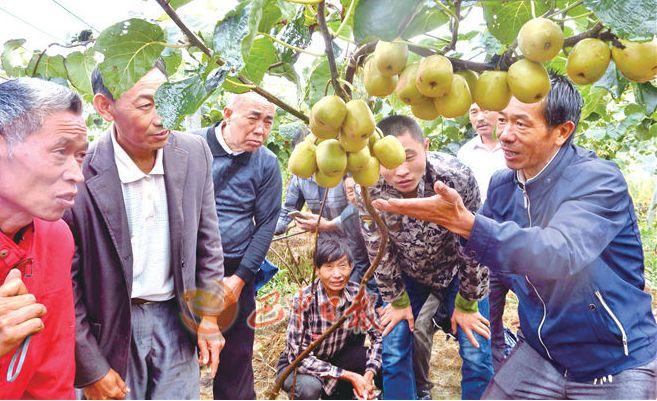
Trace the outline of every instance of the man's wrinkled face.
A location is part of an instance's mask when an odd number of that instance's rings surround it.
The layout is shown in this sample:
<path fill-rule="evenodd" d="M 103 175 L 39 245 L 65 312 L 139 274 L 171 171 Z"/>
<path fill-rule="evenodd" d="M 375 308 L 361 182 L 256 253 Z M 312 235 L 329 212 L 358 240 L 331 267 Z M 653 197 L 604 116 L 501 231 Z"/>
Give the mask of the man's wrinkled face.
<path fill-rule="evenodd" d="M 118 99 L 111 103 L 109 110 L 114 122 L 119 143 L 126 148 L 129 154 L 154 152 L 164 147 L 167 142 L 170 132 L 163 127 L 161 118 L 156 111 L 154 97 L 157 90 L 166 80 L 166 76 L 158 69 L 152 69 Z"/>
<path fill-rule="evenodd" d="M 329 294 L 330 295 L 336 295 L 342 291 L 348 283 L 350 275 L 351 275 L 352 267 L 346 255 L 339 259 L 324 264 L 317 269 L 317 273 L 320 281 Z"/>
<path fill-rule="evenodd" d="M 14 145 L 11 156 L 6 142 L 0 137 L 0 200 L 16 210 L 30 216 L 50 221 L 54 221 L 62 217 L 65 210 L 72 207 L 77 193 L 76 185 L 84 181 L 80 166 L 85 156 L 87 147 L 87 131 L 85 122 L 82 116 L 69 112 L 58 112 L 47 117 L 38 131 L 27 136 L 24 141 Z"/>
<path fill-rule="evenodd" d="M 418 142 L 410 133 L 405 133 L 397 137 L 404 147 L 406 158 L 405 162 L 394 169 L 387 169 L 381 165 L 380 172 L 386 182 L 405 196 L 415 196 L 418 185 L 424 174 L 426 169 L 426 154 L 428 147 L 428 141 Z"/>
<path fill-rule="evenodd" d="M 226 107 L 224 110 L 225 121 L 229 132 L 230 137 L 226 139 L 228 144 L 233 150 L 240 151 L 252 152 L 256 150 L 265 143 L 271 131 L 274 119 L 275 109 L 274 105 L 265 101 L 246 96 L 242 96 L 237 98 L 231 107 Z"/>
<path fill-rule="evenodd" d="M 493 132 L 496 128 L 498 113 L 494 111 L 483 110 L 475 103 L 473 103 L 470 108 L 469 113 L 469 117 L 471 125 L 480 136 L 492 136 Z"/>
<path fill-rule="evenodd" d="M 574 126 L 571 121 L 555 127 L 549 127 L 543 114 L 543 101 L 531 104 L 525 104 L 512 97 L 510 104 L 498 115 L 498 131 L 507 167 L 514 170 L 522 170 L 527 179 L 531 178 L 538 174 L 568 138 Z"/>

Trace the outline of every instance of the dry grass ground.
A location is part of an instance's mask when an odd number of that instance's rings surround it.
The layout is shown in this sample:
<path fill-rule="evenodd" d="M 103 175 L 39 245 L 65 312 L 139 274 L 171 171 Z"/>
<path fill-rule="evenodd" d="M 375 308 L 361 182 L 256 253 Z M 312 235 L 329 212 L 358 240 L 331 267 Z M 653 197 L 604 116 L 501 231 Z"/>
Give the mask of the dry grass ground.
<path fill-rule="evenodd" d="M 308 283 L 310 255 L 312 239 L 309 235 L 300 235 L 273 244 L 273 250 L 268 254 L 268 259 L 279 266 L 281 270 L 271 284 L 267 285 L 259 295 L 261 297 L 273 291 L 277 291 L 282 295 L 279 302 L 283 303 L 301 284 Z M 461 360 L 458 354 L 458 343 L 453 340 L 447 341 L 446 335 L 440 331 L 435 334 L 431 363 L 431 377 L 434 383 L 432 394 L 434 399 L 460 399 Z M 255 387 L 258 399 L 264 399 L 266 393 L 274 383 L 278 358 L 285 345 L 286 320 L 278 324 L 257 330 L 254 348 L 254 365 Z M 506 326 L 516 330 L 518 325 L 517 316 L 517 299 L 511 293 L 507 298 L 504 318 Z M 205 371 L 202 378 L 202 399 L 212 399 L 212 382 Z M 287 399 L 286 394 L 282 391 L 277 399 Z M 653 290 L 653 300 L 656 294 Z"/>

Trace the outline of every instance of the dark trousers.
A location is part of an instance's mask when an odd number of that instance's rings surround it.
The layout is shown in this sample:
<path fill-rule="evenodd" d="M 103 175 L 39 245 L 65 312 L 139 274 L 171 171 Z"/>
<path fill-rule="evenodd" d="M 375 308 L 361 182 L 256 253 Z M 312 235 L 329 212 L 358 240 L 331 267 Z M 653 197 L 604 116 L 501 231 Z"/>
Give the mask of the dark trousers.
<path fill-rule="evenodd" d="M 327 395 L 323 390 L 323 380 L 312 375 L 297 373 L 294 397 L 291 390 L 294 379 L 294 371 L 285 380 L 282 387 L 284 391 L 287 391 L 291 398 L 298 399 L 325 399 L 348 400 L 354 398 L 353 387 L 350 382 L 343 380 L 339 380 L 331 395 Z M 328 362 L 344 370 L 352 371 L 361 375 L 365 373 L 367 358 L 366 354 L 367 350 L 364 346 L 365 335 L 358 335 L 350 338 L 344 348 L 340 351 L 332 358 Z M 279 367 L 278 375 L 289 365 L 281 363 Z M 378 373 L 374 379 L 381 378 Z M 377 385 L 380 387 L 381 383 L 377 381 Z"/>
<path fill-rule="evenodd" d="M 255 399 L 253 361 L 254 329 L 248 325 L 249 316 L 255 312 L 256 304 L 254 282 L 245 284 L 238 301 L 236 316 L 231 326 L 222 331 L 226 342 L 220 356 L 219 368 L 213 382 L 213 395 L 215 400 L 238 399 Z M 225 276 L 231 276 L 239 266 L 241 259 L 224 259 Z"/>
<path fill-rule="evenodd" d="M 492 351 L 494 370 L 497 373 L 502 363 L 510 353 L 512 347 L 508 346 L 505 340 L 505 330 L 503 322 L 503 317 L 505 306 L 506 296 L 511 287 L 511 283 L 509 278 L 505 276 L 497 274 L 491 271 L 490 276 L 490 293 L 489 297 L 490 303 L 490 314 Z"/>

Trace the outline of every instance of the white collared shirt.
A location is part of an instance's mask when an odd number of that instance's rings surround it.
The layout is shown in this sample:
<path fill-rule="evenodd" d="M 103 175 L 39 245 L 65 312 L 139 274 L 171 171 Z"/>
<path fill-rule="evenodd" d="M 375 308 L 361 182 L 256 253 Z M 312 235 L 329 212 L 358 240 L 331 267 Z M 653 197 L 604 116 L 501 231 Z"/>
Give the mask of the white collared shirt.
<path fill-rule="evenodd" d="M 139 298 L 151 301 L 165 301 L 174 297 L 174 284 L 170 261 L 170 239 L 167 198 L 164 176 L 163 157 L 163 149 L 158 150 L 153 169 L 147 174 L 142 171 L 138 167 L 117 141 L 113 130 L 112 137 L 115 161 L 120 179 L 132 246 L 133 263 L 132 267 L 133 275 L 131 298 Z"/>
<path fill-rule="evenodd" d="M 458 152 L 457 156 L 460 161 L 469 167 L 472 171 L 479 187 L 482 205 L 486 198 L 490 180 L 494 172 L 498 170 L 507 168 L 503 151 L 499 142 L 492 150 L 484 145 L 479 135 L 476 136 L 464 144 Z"/>
<path fill-rule="evenodd" d="M 227 126 L 224 120 L 215 130 L 215 134 L 218 141 L 220 145 L 224 150 L 227 154 L 236 156 L 237 155 L 244 153 L 244 151 L 233 151 L 228 145 L 225 140 L 223 136 L 223 129 Z"/>

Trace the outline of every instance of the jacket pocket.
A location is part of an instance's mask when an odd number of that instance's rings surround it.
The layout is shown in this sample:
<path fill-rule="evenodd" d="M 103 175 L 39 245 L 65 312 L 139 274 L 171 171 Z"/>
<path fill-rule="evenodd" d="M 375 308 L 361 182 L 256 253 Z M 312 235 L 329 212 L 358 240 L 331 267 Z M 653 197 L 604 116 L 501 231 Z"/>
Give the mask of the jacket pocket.
<path fill-rule="evenodd" d="M 600 291 L 596 290 L 594 293 L 595 298 L 598 303 L 597 309 L 594 303 L 588 306 L 591 313 L 598 315 L 598 318 L 594 318 L 593 322 L 601 340 L 611 339 L 615 342 L 620 342 L 622 346 L 624 355 L 628 357 L 629 353 L 628 338 L 627 333 L 622 323 L 605 299 Z"/>

